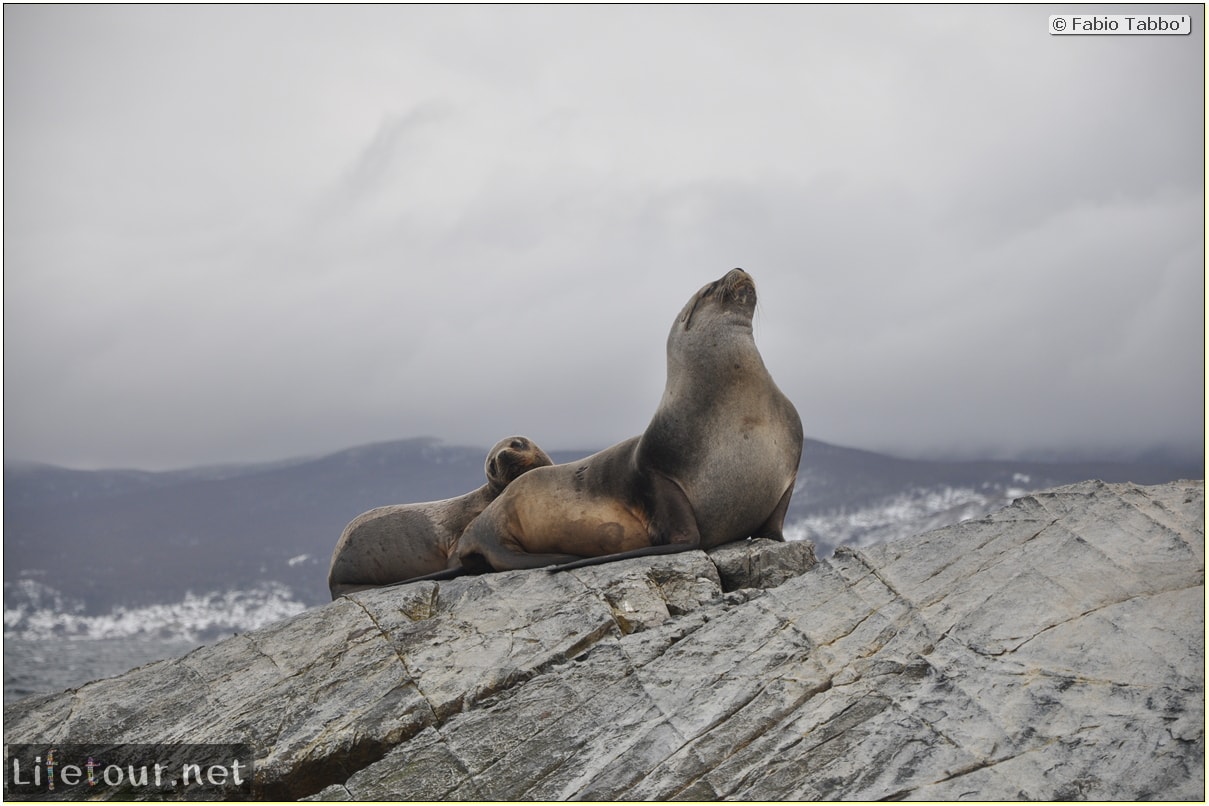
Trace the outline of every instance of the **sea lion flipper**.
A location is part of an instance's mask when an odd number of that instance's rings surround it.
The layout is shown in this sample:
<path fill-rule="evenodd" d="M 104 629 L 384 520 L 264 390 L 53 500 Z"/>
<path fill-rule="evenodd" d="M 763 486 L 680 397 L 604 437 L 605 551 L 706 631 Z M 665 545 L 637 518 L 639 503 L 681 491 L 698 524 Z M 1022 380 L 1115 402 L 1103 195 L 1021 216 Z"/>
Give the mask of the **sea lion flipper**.
<path fill-rule="evenodd" d="M 699 546 L 684 544 L 665 544 L 667 545 L 650 546 L 614 554 L 602 555 L 576 559 L 572 561 L 550 567 L 545 570 L 553 573 L 597 565 L 632 558 L 677 553 L 694 549 Z"/>
<path fill-rule="evenodd" d="M 332 586 L 330 590 L 333 601 L 344 596 L 378 587 L 376 584 L 359 584 L 353 583 L 351 584 L 336 584 Z"/>
<path fill-rule="evenodd" d="M 530 553 L 506 548 L 493 541 L 479 541 L 475 552 L 462 554 L 462 563 L 473 566 L 477 564 L 476 554 L 482 557 L 493 571 L 536 569 L 565 563 L 579 559 L 578 555 L 562 554 Z"/>
<path fill-rule="evenodd" d="M 438 581 L 451 579 L 471 573 L 468 569 L 460 567 L 447 568 L 443 570 L 390 583 L 377 587 L 392 587 L 420 581 Z"/>
<path fill-rule="evenodd" d="M 794 491 L 796 480 L 796 473 L 794 478 L 790 483 L 784 494 L 765 523 L 752 532 L 751 537 L 768 539 L 784 543 L 783 526 L 791 497 Z"/>
<path fill-rule="evenodd" d="M 692 505 L 680 484 L 661 472 L 651 471 L 649 475 L 651 520 L 648 530 L 652 546 L 675 545 L 684 550 L 699 547 L 701 538 L 696 518 Z"/>

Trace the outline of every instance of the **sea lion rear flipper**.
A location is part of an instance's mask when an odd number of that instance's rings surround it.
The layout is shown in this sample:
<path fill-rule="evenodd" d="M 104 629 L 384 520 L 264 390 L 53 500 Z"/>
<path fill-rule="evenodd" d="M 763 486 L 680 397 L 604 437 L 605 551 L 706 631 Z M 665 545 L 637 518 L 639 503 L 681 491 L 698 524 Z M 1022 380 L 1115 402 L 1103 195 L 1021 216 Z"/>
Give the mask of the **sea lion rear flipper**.
<path fill-rule="evenodd" d="M 522 551 L 518 551 L 495 545 L 488 547 L 480 545 L 478 550 L 492 571 L 525 570 L 542 568 L 548 566 L 553 566 L 578 559 L 577 555 L 563 554 L 535 554 Z M 461 555 L 464 562 L 474 562 L 475 554 Z"/>
<path fill-rule="evenodd" d="M 619 553 L 576 559 L 574 561 L 550 567 L 546 570 L 552 573 L 639 557 L 669 554 L 696 549 L 699 545 L 677 544 L 667 544 L 665 545 L 651 546 Z"/>
<path fill-rule="evenodd" d="M 413 577 L 384 585 L 379 587 L 392 587 L 420 581 L 435 581 L 446 580 L 473 573 L 470 569 L 457 566 L 420 576 Z"/>
<path fill-rule="evenodd" d="M 373 589 L 381 586 L 374 584 L 351 584 L 339 583 L 331 586 L 330 591 L 333 601 L 350 594 Z"/>
<path fill-rule="evenodd" d="M 450 579 L 467 573 L 466 569 L 458 568 L 444 570 L 430 574 L 387 583 L 344 583 L 333 585 L 331 591 L 333 601 L 342 597 L 355 593 L 383 588 L 387 588 L 421 581 Z"/>

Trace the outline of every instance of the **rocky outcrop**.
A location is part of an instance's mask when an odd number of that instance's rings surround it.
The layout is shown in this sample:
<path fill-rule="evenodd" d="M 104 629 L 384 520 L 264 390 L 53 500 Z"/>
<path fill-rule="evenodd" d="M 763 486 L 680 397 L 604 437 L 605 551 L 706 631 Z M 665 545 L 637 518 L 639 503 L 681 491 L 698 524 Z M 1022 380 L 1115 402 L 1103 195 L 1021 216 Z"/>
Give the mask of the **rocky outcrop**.
<path fill-rule="evenodd" d="M 247 742 L 257 751 L 256 795 L 273 798 L 463 800 L 562 799 L 783 800 L 806 799 L 1204 799 L 1204 490 L 1200 481 L 1145 487 L 1088 482 L 1029 496 L 988 518 L 861 551 L 844 551 L 816 565 L 809 544 L 751 541 L 715 550 L 626 561 L 561 573 L 518 571 L 363 592 L 256 631 L 60 695 L 22 701 L 5 710 L 5 742 Z"/>

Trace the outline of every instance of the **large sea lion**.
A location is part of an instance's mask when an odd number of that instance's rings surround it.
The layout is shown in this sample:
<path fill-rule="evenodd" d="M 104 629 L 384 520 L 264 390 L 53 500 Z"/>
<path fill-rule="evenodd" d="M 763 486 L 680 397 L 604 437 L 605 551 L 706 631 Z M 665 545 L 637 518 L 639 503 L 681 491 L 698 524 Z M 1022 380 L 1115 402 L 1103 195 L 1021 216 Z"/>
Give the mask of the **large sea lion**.
<path fill-rule="evenodd" d="M 551 458 L 527 437 L 516 436 L 503 439 L 491 449 L 485 462 L 486 485 L 462 496 L 439 501 L 379 507 L 362 514 L 347 525 L 334 550 L 328 574 L 329 587 L 333 600 L 346 593 L 396 583 L 454 568 L 458 565 L 458 541 L 468 524 L 510 484 L 527 471 L 552 464 Z"/>
<path fill-rule="evenodd" d="M 576 462 L 539 468 L 514 481 L 464 532 L 458 548 L 465 571 L 506 570 L 548 566 L 573 567 L 628 557 L 712 547 L 749 536 L 783 540 L 783 522 L 794 486 L 803 443 L 803 432 L 798 412 L 772 380 L 755 345 L 751 324 L 757 299 L 754 281 L 744 270 L 735 269 L 696 292 L 676 318 L 667 341 L 667 383 L 660 403 L 645 433 Z"/>

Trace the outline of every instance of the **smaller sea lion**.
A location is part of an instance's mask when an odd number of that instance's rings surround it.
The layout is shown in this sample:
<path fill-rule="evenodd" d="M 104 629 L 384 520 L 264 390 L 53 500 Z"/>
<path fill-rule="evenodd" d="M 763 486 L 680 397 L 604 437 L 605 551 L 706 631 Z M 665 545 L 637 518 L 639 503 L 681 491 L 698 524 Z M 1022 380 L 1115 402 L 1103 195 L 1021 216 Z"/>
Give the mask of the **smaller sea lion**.
<path fill-rule="evenodd" d="M 500 441 L 488 453 L 485 463 L 486 485 L 462 496 L 438 501 L 379 507 L 362 514 L 349 523 L 336 544 L 329 569 L 328 583 L 333 600 L 347 593 L 398 583 L 459 567 L 458 546 L 460 537 L 470 523 L 513 481 L 531 469 L 552 465 L 552 459 L 527 437 L 513 436 Z"/>

